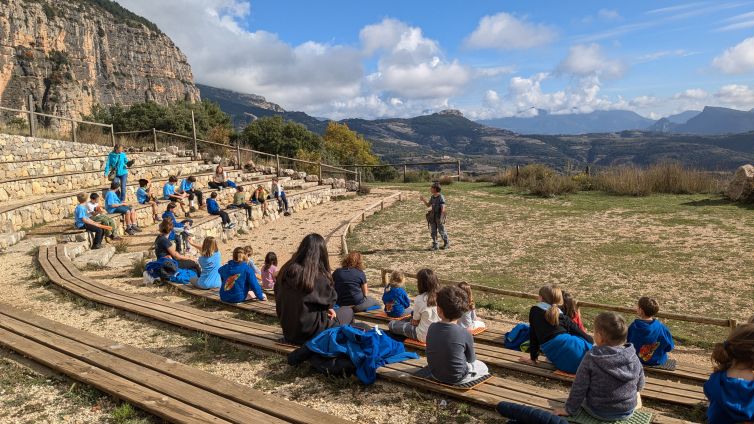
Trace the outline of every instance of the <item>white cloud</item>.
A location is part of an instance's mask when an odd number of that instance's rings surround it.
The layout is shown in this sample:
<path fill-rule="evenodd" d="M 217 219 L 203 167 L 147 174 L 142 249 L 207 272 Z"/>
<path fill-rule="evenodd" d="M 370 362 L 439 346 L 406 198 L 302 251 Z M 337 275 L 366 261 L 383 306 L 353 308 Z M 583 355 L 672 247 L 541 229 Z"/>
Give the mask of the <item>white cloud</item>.
<path fill-rule="evenodd" d="M 754 107 L 754 89 L 746 85 L 736 84 L 730 84 L 722 87 L 713 95 L 719 105 L 735 108 L 748 110 Z"/>
<path fill-rule="evenodd" d="M 712 63 L 715 67 L 728 74 L 740 74 L 754 71 L 754 37 L 750 37 L 735 46 L 728 48 L 719 56 L 715 57 Z"/>
<path fill-rule="evenodd" d="M 466 47 L 473 49 L 497 49 L 501 50 L 524 49 L 532 48 L 550 43 L 557 37 L 557 31 L 552 27 L 547 25 L 528 22 L 524 17 L 520 19 L 508 13 L 502 12 L 497 14 L 485 16 L 481 19 L 477 27 L 466 39 L 464 43 Z"/>
<path fill-rule="evenodd" d="M 558 71 L 564 73 L 581 77 L 594 75 L 605 78 L 617 78 L 623 75 L 626 67 L 623 63 L 617 60 L 608 59 L 603 53 L 599 45 L 595 44 L 577 45 L 571 47 L 568 55 L 558 66 Z"/>
<path fill-rule="evenodd" d="M 710 95 L 704 90 L 699 88 L 691 88 L 693 89 L 688 89 L 674 95 L 673 94 L 673 99 L 690 100 L 701 100 L 706 98 Z"/>
<path fill-rule="evenodd" d="M 620 14 L 617 10 L 605 9 L 603 8 L 598 11 L 597 16 L 601 19 L 607 21 L 621 20 L 622 18 Z"/>
<path fill-rule="evenodd" d="M 699 53 L 690 51 L 683 49 L 677 49 L 675 50 L 668 50 L 658 51 L 638 56 L 636 59 L 639 63 L 644 63 L 668 57 L 685 57 L 694 55 Z"/>

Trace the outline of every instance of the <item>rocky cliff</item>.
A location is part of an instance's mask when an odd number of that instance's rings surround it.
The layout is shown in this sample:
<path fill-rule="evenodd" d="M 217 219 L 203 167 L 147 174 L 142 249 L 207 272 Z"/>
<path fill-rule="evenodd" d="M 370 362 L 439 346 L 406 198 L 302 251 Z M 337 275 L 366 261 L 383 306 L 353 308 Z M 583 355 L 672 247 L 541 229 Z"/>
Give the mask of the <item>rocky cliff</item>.
<path fill-rule="evenodd" d="M 9 107 L 21 108 L 30 93 L 33 97 L 38 111 L 66 116 L 79 117 L 88 113 L 95 104 L 117 104 L 128 105 L 149 100 L 164 103 L 179 100 L 199 100 L 199 92 L 194 83 L 191 69 L 184 54 L 152 23 L 128 11 L 110 0 L 0 0 L 0 105 Z"/>

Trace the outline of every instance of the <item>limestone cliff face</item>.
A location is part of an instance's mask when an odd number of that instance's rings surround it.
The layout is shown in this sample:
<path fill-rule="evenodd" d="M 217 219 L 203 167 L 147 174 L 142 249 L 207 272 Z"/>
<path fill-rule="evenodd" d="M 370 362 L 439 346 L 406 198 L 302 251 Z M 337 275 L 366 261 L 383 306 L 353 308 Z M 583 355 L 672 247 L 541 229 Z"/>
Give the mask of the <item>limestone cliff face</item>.
<path fill-rule="evenodd" d="M 0 105 L 9 107 L 21 108 L 29 94 L 33 96 L 38 111 L 66 116 L 79 117 L 89 113 L 94 104 L 131 104 L 151 100 L 162 104 L 178 100 L 199 100 L 199 91 L 194 85 L 192 71 L 184 55 L 171 40 L 152 24 L 107 0 L 0 0 Z"/>

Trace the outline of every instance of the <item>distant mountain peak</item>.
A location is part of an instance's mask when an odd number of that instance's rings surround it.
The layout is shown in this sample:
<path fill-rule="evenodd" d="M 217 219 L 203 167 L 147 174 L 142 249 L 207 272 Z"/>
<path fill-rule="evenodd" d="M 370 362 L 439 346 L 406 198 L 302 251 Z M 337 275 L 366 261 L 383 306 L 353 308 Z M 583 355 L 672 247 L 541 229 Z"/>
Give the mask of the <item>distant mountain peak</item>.
<path fill-rule="evenodd" d="M 440 115 L 453 116 L 464 117 L 463 113 L 460 110 L 456 109 L 446 109 L 439 112 L 435 113 L 435 115 Z"/>

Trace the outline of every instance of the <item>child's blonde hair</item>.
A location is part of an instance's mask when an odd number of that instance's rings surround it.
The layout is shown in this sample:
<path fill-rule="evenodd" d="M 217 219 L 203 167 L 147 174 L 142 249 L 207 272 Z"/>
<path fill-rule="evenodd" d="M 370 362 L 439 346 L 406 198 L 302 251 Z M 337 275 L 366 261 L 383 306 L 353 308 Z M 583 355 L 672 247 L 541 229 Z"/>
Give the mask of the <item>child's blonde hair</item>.
<path fill-rule="evenodd" d="M 218 251 L 218 245 L 216 239 L 213 237 L 209 236 L 204 239 L 201 250 L 201 255 L 205 257 L 209 257 Z"/>
<path fill-rule="evenodd" d="M 392 271 L 389 283 L 390 287 L 395 288 L 402 287 L 405 283 L 405 275 L 400 271 Z"/>
<path fill-rule="evenodd" d="M 475 305 L 471 285 L 465 282 L 460 282 L 457 286 L 466 292 L 466 293 L 468 297 L 468 306 L 469 310 L 473 310 L 475 309 Z"/>
<path fill-rule="evenodd" d="M 711 358 L 715 366 L 715 371 L 726 371 L 734 365 L 743 365 L 749 368 L 754 368 L 754 324 L 747 323 L 739 326 L 732 331 L 725 342 L 715 344 Z"/>
<path fill-rule="evenodd" d="M 246 255 L 248 259 L 249 257 L 250 259 L 253 254 L 253 250 L 252 246 L 248 245 L 244 247 L 243 247 L 245 255 Z"/>
<path fill-rule="evenodd" d="M 546 311 L 545 315 L 546 321 L 552 325 L 558 325 L 560 312 L 558 305 L 563 304 L 563 298 L 561 289 L 557 286 L 549 285 L 541 287 L 538 294 L 544 302 L 550 304 L 550 308 Z"/>

